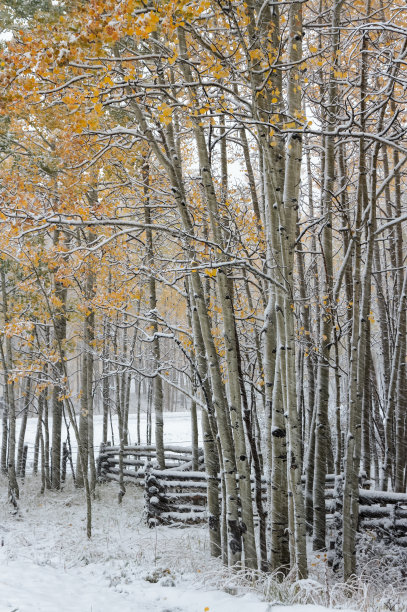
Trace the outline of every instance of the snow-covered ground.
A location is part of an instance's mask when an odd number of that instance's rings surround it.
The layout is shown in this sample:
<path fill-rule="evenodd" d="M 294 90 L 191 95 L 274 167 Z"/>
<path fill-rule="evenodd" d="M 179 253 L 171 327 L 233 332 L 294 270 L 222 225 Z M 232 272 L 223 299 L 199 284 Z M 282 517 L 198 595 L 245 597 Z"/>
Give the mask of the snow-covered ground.
<path fill-rule="evenodd" d="M 141 489 L 130 485 L 121 505 L 117 504 L 117 490 L 114 484 L 100 486 L 93 507 L 93 535 L 91 541 L 86 540 L 83 493 L 72 488 L 69 483 L 62 493 L 47 492 L 45 496 L 40 495 L 38 478 L 30 477 L 22 488 L 19 513 L 13 516 L 6 500 L 6 481 L 0 481 L 0 612 L 237 612 L 315 612 L 327 609 L 316 606 L 294 606 L 282 607 L 261 600 L 261 595 L 227 572 L 218 561 L 209 557 L 207 530 L 203 527 L 190 527 L 186 529 L 174 529 L 169 527 L 147 528 L 142 521 L 143 499 Z"/>
<path fill-rule="evenodd" d="M 207 529 L 203 526 L 193 526 L 183 529 L 167 527 L 147 528 L 143 521 L 143 490 L 130 485 L 121 505 L 117 503 L 117 486 L 113 483 L 98 486 L 96 498 L 93 503 L 93 535 L 90 541 L 86 539 L 84 493 L 74 489 L 69 478 L 62 492 L 48 492 L 41 496 L 39 479 L 29 474 L 22 488 L 18 514 L 13 514 L 7 500 L 6 480 L 0 478 L 0 612 L 272 612 L 320 612 L 329 609 L 313 605 L 278 605 L 300 601 L 326 602 L 328 595 L 326 587 L 311 580 L 281 586 L 273 580 L 263 576 L 256 582 L 246 576 L 237 575 L 224 568 L 219 560 L 210 558 Z M 189 413 L 172 413 L 165 414 L 165 442 L 189 445 L 191 439 Z M 36 419 L 29 419 L 26 440 L 32 453 L 35 436 Z M 95 416 L 95 445 L 101 441 L 102 419 Z M 130 434 L 134 441 L 136 429 L 135 415 L 130 415 Z M 141 430 L 145 432 L 145 418 L 143 414 Z"/>

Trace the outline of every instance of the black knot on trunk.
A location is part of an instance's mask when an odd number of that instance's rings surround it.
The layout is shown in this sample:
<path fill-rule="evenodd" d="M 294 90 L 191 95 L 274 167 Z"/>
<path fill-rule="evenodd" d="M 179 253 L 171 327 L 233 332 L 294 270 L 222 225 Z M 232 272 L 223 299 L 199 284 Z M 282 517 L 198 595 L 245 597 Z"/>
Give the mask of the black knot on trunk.
<path fill-rule="evenodd" d="M 230 535 L 229 546 L 231 550 L 232 554 L 236 554 L 238 552 L 242 552 L 242 543 L 241 539 L 242 533 L 241 525 L 235 520 L 228 520 L 228 526 Z"/>
<path fill-rule="evenodd" d="M 272 436 L 276 437 L 277 438 L 282 438 L 286 436 L 286 432 L 285 429 L 279 428 L 274 428 L 272 431 Z"/>
<path fill-rule="evenodd" d="M 210 515 L 209 518 L 208 522 L 209 524 L 209 529 L 213 531 L 217 531 L 219 527 L 219 517 L 212 515 Z"/>

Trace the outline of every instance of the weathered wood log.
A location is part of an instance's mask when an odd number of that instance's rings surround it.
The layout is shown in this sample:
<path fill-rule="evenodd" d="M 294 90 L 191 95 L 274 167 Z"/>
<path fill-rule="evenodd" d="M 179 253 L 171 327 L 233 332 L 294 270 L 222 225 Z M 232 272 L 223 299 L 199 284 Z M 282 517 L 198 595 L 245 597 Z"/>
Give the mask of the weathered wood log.
<path fill-rule="evenodd" d="M 190 503 L 194 505 L 198 505 L 205 506 L 207 502 L 207 497 L 206 492 L 195 491 L 172 492 L 167 489 L 166 495 L 168 500 L 168 504 L 172 504 L 176 502 L 182 504 L 186 504 Z"/>
<path fill-rule="evenodd" d="M 113 474 L 109 472 L 107 472 L 104 477 L 104 479 L 102 482 L 108 481 L 112 481 L 119 482 L 119 478 L 120 478 L 118 474 Z M 136 484 L 136 482 L 134 478 L 124 475 L 124 481 L 128 484 Z M 144 479 L 138 483 L 141 487 L 144 483 Z"/>
<path fill-rule="evenodd" d="M 125 454 L 136 454 L 151 455 L 156 456 L 156 447 L 153 445 L 132 445 L 130 446 L 125 446 L 124 449 Z M 193 451 L 191 447 L 186 447 L 174 445 L 166 446 L 164 450 L 165 454 L 178 454 L 182 456 L 188 455 L 192 456 Z M 118 453 L 120 449 L 119 446 L 106 446 L 104 450 L 105 453 L 110 454 Z M 198 453 L 199 455 L 203 455 L 203 449 L 199 448 Z"/>
<path fill-rule="evenodd" d="M 376 506 L 359 506 L 359 515 L 360 519 L 381 518 L 387 518 L 392 519 L 394 515 L 394 508 L 389 506 L 383 507 L 374 505 Z M 407 508 L 399 508 L 396 512 L 397 519 L 407 519 Z"/>
<path fill-rule="evenodd" d="M 189 449 L 174 446 L 165 448 L 166 465 L 176 464 L 169 469 L 159 470 L 153 468 L 154 446 L 125 447 L 123 463 L 125 467 L 123 474 L 126 481 L 145 487 L 145 519 L 150 526 L 158 524 L 172 525 L 193 524 L 207 521 L 207 476 L 205 472 L 191 470 L 192 463 L 185 460 L 188 456 Z M 381 537 L 407 545 L 407 494 L 377 491 L 365 489 L 372 484 L 362 478 L 360 482 L 359 497 L 359 529 L 369 529 L 377 531 Z M 325 500 L 332 561 L 336 563 L 340 546 L 342 496 L 337 477 L 329 473 L 326 478 Z M 119 481 L 119 448 L 102 446 L 98 459 L 98 476 L 100 480 Z M 266 478 L 262 476 L 262 497 L 266 498 Z M 254 500 L 254 482 L 252 478 L 252 488 Z M 203 455 L 199 459 L 203 467 Z"/>
<path fill-rule="evenodd" d="M 165 522 L 165 517 L 164 515 L 167 509 L 167 500 L 165 494 L 165 486 L 151 470 L 147 470 L 145 477 L 145 519 L 148 526 L 152 527 L 159 523 Z"/>
<path fill-rule="evenodd" d="M 145 474 L 144 470 L 143 472 L 138 472 L 133 470 L 127 469 L 123 469 L 123 473 L 124 475 L 134 479 L 137 480 L 141 478 L 144 479 Z M 118 474 L 121 472 L 120 471 L 119 467 L 109 467 L 111 468 L 107 471 L 112 474 Z"/>
<path fill-rule="evenodd" d="M 367 490 L 359 489 L 359 497 L 360 503 L 364 505 L 383 504 L 393 504 L 400 503 L 407 506 L 407 494 L 384 491 L 371 490 Z"/>
<path fill-rule="evenodd" d="M 123 458 L 123 464 L 126 465 L 141 466 L 139 467 L 145 466 L 145 461 L 144 461 L 140 459 L 133 459 Z M 114 456 L 109 456 L 104 460 L 110 465 L 117 465 L 119 462 L 119 458 Z"/>
<path fill-rule="evenodd" d="M 198 524 L 207 521 L 207 512 L 189 512 L 187 513 L 177 512 L 166 512 L 162 513 L 161 517 L 161 521 L 166 524 L 171 524 L 175 526 L 178 524 Z"/>
<path fill-rule="evenodd" d="M 378 531 L 382 532 L 382 535 L 388 535 L 392 537 L 392 539 L 397 540 L 401 537 L 407 536 L 407 520 L 404 519 L 393 521 L 390 519 L 385 518 L 383 519 L 378 518 L 374 519 L 362 519 L 359 523 L 359 528 L 366 530 Z"/>

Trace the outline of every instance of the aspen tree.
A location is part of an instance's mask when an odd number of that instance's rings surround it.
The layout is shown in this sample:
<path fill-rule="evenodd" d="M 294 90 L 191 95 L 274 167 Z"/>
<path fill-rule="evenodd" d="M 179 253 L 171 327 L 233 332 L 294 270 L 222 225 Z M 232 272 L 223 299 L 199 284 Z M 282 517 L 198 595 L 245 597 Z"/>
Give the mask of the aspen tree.
<path fill-rule="evenodd" d="M 158 333 L 158 326 L 156 313 L 157 303 L 157 296 L 156 285 L 153 268 L 154 263 L 153 240 L 153 234 L 151 228 L 152 221 L 149 200 L 149 188 L 150 180 L 148 159 L 145 157 L 141 168 L 144 188 L 144 212 L 145 222 L 147 226 L 146 233 L 146 266 L 150 271 L 148 280 L 149 290 L 149 305 L 150 311 L 149 315 L 152 319 L 151 329 L 152 333 L 153 368 L 155 372 L 153 383 L 153 393 L 155 420 L 155 440 L 158 464 L 160 469 L 165 469 L 164 446 L 163 431 L 164 433 L 163 412 L 163 393 L 162 380 L 158 373 L 160 362 L 160 347 Z"/>
<path fill-rule="evenodd" d="M 361 397 L 359 386 L 362 382 L 358 376 L 358 359 L 364 364 L 365 355 L 359 352 L 359 348 L 364 346 L 365 339 L 364 328 L 361 324 L 368 300 L 368 292 L 366 283 L 371 284 L 366 272 L 366 282 L 361 290 L 361 245 L 362 217 L 364 210 L 367 206 L 366 161 L 365 144 L 364 138 L 361 138 L 359 146 L 359 169 L 357 199 L 356 228 L 353 284 L 352 334 L 350 362 L 349 415 L 345 457 L 345 471 L 343 511 L 343 543 L 342 548 L 345 580 L 350 579 L 355 572 L 356 566 L 356 555 L 355 542 L 356 532 L 358 504 L 358 485 L 360 457 Z M 363 36 L 361 46 L 362 51 L 361 60 L 361 87 L 360 92 L 362 125 L 365 129 L 366 67 L 366 55 L 362 53 L 367 47 L 367 38 Z M 362 298 L 362 306 L 359 304 Z"/>
<path fill-rule="evenodd" d="M 13 365 L 13 350 L 11 336 L 6 332 L 5 336 L 4 349 L 2 344 L 0 345 L 1 349 L 1 355 L 5 380 L 6 395 L 6 400 L 8 408 L 8 425 L 9 429 L 8 436 L 8 453 L 7 464 L 8 486 L 8 498 L 15 506 L 19 497 L 19 488 L 16 476 L 16 414 L 15 385 L 14 380 L 10 378 Z M 3 317 L 5 326 L 9 323 L 9 318 L 5 264 L 3 263 L 0 269 Z"/>
<path fill-rule="evenodd" d="M 187 293 L 189 297 L 189 303 L 190 309 L 195 351 L 196 365 L 201 383 L 207 406 L 207 410 L 202 410 L 202 425 L 205 460 L 207 475 L 208 505 L 209 517 L 209 527 L 211 554 L 213 556 L 221 556 L 222 549 L 220 523 L 220 511 L 219 496 L 218 475 L 220 466 L 218 453 L 216 443 L 217 432 L 212 397 L 212 393 L 209 382 L 208 370 L 205 358 L 205 351 L 198 314 L 193 295 L 190 288 L 190 283 L 187 283 Z"/>
<path fill-rule="evenodd" d="M 17 476 L 22 476 L 23 459 L 24 449 L 24 445 L 27 423 L 30 404 L 31 396 L 31 388 L 32 382 L 31 377 L 28 377 L 25 382 L 23 389 L 23 407 L 22 416 L 20 422 L 20 428 L 17 452 Z"/>
<path fill-rule="evenodd" d="M 334 190 L 335 164 L 335 142 L 333 137 L 328 135 L 325 139 L 324 146 L 324 179 L 322 201 L 322 212 L 324 219 L 322 242 L 323 246 L 324 272 L 323 289 L 323 303 L 320 307 L 322 314 L 320 345 L 318 364 L 315 435 L 315 469 L 313 487 L 313 502 L 314 506 L 313 525 L 313 550 L 325 549 L 326 541 L 325 481 L 327 470 L 328 415 L 329 395 L 330 351 L 332 339 L 332 323 L 334 306 L 332 302 L 333 276 L 332 245 L 332 194 Z M 338 53 L 340 42 L 339 32 L 341 0 L 334 2 L 332 17 L 332 24 L 331 57 L 332 69 L 330 73 L 328 89 L 328 101 L 326 117 L 328 132 L 334 132 L 335 128 L 337 108 L 337 90 L 336 79 L 333 74 L 338 68 Z"/>
<path fill-rule="evenodd" d="M 222 313 L 228 377 L 227 381 L 230 417 L 232 426 L 241 505 L 242 519 L 244 525 L 243 534 L 245 557 L 245 564 L 249 567 L 257 567 L 257 557 L 254 533 L 253 510 L 251 494 L 250 469 L 243 426 L 242 401 L 239 382 L 238 352 L 233 310 L 232 298 L 226 275 L 225 268 L 221 267 L 218 271 L 216 284 Z M 211 228 L 215 243 L 222 249 L 224 245 L 220 224 L 220 216 L 204 133 L 198 120 L 194 120 L 194 132 L 202 182 L 206 200 L 208 205 Z M 184 30 L 180 27 L 178 35 L 181 55 L 187 61 L 188 55 Z M 186 81 L 191 83 L 192 77 L 188 64 L 183 63 L 183 69 Z"/>
<path fill-rule="evenodd" d="M 59 489 L 61 484 L 61 439 L 63 408 L 64 404 L 61 396 L 64 392 L 64 387 L 62 381 L 64 369 L 63 362 L 65 355 L 64 343 L 66 339 L 67 328 L 66 311 L 67 288 L 62 279 L 58 278 L 57 270 L 54 279 L 54 288 L 56 303 L 53 315 L 53 330 L 59 356 L 59 360 L 55 365 L 55 375 L 56 383 L 53 387 L 52 396 L 52 451 L 51 474 L 51 484 L 53 489 Z M 54 244 L 57 245 L 62 237 L 67 244 L 70 238 L 61 236 L 61 232 L 58 228 L 54 234 Z"/>
<path fill-rule="evenodd" d="M 296 240 L 296 224 L 298 213 L 298 201 L 301 176 L 302 138 L 297 134 L 288 137 L 283 198 L 285 235 L 281 234 L 282 242 L 286 240 L 286 246 L 282 245 L 282 251 L 285 277 L 288 281 L 288 290 L 284 297 L 285 335 L 285 350 L 287 389 L 288 438 L 289 442 L 288 463 L 289 484 L 292 495 L 294 524 L 291 526 L 294 531 L 295 563 L 299 576 L 304 579 L 308 573 L 307 564 L 305 519 L 305 509 L 301 478 L 302 474 L 301 447 L 300 443 L 301 427 L 298 417 L 295 378 L 295 331 L 292 280 L 294 261 L 294 248 Z M 302 3 L 295 3 L 290 7 L 289 22 L 289 55 L 292 66 L 289 73 L 288 90 L 288 111 L 291 117 L 301 117 L 302 106 L 299 64 L 302 58 Z"/>

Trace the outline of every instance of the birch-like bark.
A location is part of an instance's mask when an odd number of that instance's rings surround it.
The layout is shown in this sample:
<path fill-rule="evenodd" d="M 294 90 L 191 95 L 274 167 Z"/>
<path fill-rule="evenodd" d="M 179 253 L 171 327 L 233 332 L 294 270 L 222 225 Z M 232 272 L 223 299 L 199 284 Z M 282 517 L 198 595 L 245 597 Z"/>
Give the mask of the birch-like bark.
<path fill-rule="evenodd" d="M 308 534 L 312 531 L 313 511 L 313 491 L 315 456 L 315 417 L 314 413 L 315 395 L 314 367 L 311 355 L 312 344 L 311 340 L 311 323 L 310 310 L 306 292 L 305 269 L 305 258 L 301 240 L 297 240 L 297 259 L 299 290 L 301 302 L 301 325 L 300 334 L 305 345 L 305 349 L 301 356 L 303 363 L 305 359 L 307 386 L 307 392 L 304 396 L 306 404 L 306 413 L 303 418 L 306 427 L 303 427 L 303 439 L 308 441 L 307 453 L 303 452 L 303 460 L 306 464 L 305 501 L 305 505 L 306 525 Z M 308 153 L 307 158 L 308 190 L 308 200 L 310 207 L 310 212 L 311 218 L 313 217 L 312 190 L 312 180 L 310 166 L 310 157 Z M 302 376 L 301 387 L 303 386 L 304 376 Z M 317 250 L 311 246 L 311 250 Z"/>
<path fill-rule="evenodd" d="M 372 365 L 371 360 L 371 330 L 369 325 L 366 331 L 366 347 L 365 372 L 363 382 L 362 416 L 362 421 L 361 468 L 364 478 L 370 481 L 371 473 L 371 434 L 370 430 L 371 418 L 371 378 L 370 373 Z"/>
<path fill-rule="evenodd" d="M 27 423 L 30 403 L 31 385 L 32 381 L 30 375 L 26 379 L 23 389 L 23 399 L 22 397 L 23 407 L 22 416 L 20 422 L 20 428 L 18 445 L 17 454 L 17 476 L 22 477 L 23 475 L 23 467 L 24 445 Z"/>
<path fill-rule="evenodd" d="M 13 365 L 13 354 L 12 341 L 9 334 L 5 334 L 4 350 L 1 343 L 1 354 L 5 381 L 6 397 L 8 408 L 9 429 L 8 442 L 7 473 L 8 477 L 8 498 L 15 506 L 19 497 L 19 489 L 16 476 L 16 456 L 16 416 L 15 385 L 14 380 L 9 378 Z M 6 326 L 9 322 L 7 293 L 6 274 L 3 263 L 0 270 L 1 280 L 3 318 Z"/>
<path fill-rule="evenodd" d="M 335 475 L 339 478 L 342 473 L 343 466 L 342 461 L 343 457 L 342 440 L 341 413 L 341 380 L 340 373 L 339 350 L 339 341 L 336 329 L 334 329 L 335 364 L 335 401 L 336 405 L 335 410 L 336 448 L 335 457 Z"/>
<path fill-rule="evenodd" d="M 87 364 L 87 382 L 88 404 L 87 426 L 88 442 L 89 466 L 90 475 L 89 478 L 89 487 L 92 494 L 94 493 L 96 486 L 96 467 L 94 451 L 94 412 L 93 389 L 93 382 L 94 378 L 93 374 L 94 366 L 93 352 L 94 350 L 93 345 L 95 337 L 95 313 L 91 305 L 87 320 L 87 349 L 88 353 Z M 88 277 L 88 297 L 92 294 L 94 290 L 93 281 L 94 283 L 94 277 L 91 271 Z M 93 240 L 90 235 L 90 240 Z"/>
<path fill-rule="evenodd" d="M 86 465 L 86 472 L 89 467 L 89 485 L 91 493 L 94 492 L 96 484 L 96 475 L 94 451 L 93 418 L 93 346 L 95 335 L 95 313 L 91 301 L 94 294 L 95 277 L 91 261 L 87 264 L 84 292 L 84 296 L 86 308 L 84 315 L 83 328 L 81 382 L 80 415 L 79 424 L 79 430 L 81 450 L 78 456 L 76 486 L 81 487 L 85 486 L 84 475 L 82 471 L 82 465 Z M 95 236 L 91 231 L 86 239 L 89 244 L 95 240 Z M 97 199 L 96 192 L 91 191 L 89 197 L 91 203 Z"/>
<path fill-rule="evenodd" d="M 88 387 L 89 383 L 88 368 L 88 355 L 87 336 L 88 328 L 85 313 L 85 319 L 83 323 L 82 357 L 81 362 L 81 385 L 79 425 L 79 443 L 76 473 L 76 487 L 80 488 L 84 487 L 84 474 L 82 470 L 83 463 L 86 467 L 85 468 L 88 472 L 89 458 L 88 421 L 89 407 L 89 392 Z"/>
<path fill-rule="evenodd" d="M 136 428 L 137 444 L 140 445 L 141 443 L 141 384 L 140 380 L 136 380 Z"/>
<path fill-rule="evenodd" d="M 44 449 L 44 467 L 46 488 L 51 490 L 51 481 L 50 458 L 50 447 L 49 442 L 50 438 L 49 431 L 49 403 L 47 393 L 44 396 L 44 404 L 43 427 Z"/>
<path fill-rule="evenodd" d="M 39 461 L 41 450 L 41 446 L 42 424 L 43 413 L 44 401 L 44 394 L 45 390 L 41 390 L 38 399 L 38 408 L 37 425 L 34 446 L 33 468 L 33 472 L 36 476 L 38 472 Z"/>
<path fill-rule="evenodd" d="M 284 348 L 281 343 L 281 339 L 279 337 L 275 361 L 275 368 L 272 401 L 271 446 L 271 460 L 269 464 L 271 471 L 271 497 L 269 505 L 271 536 L 271 570 L 274 571 L 283 569 L 287 572 L 290 562 L 288 532 L 288 504 L 287 481 L 287 432 L 285 418 L 285 403 L 283 398 L 281 377 L 284 361 L 283 354 Z M 282 316 L 279 312 L 277 316 Z"/>
<path fill-rule="evenodd" d="M 57 272 L 54 276 L 54 290 L 58 303 L 53 314 L 53 329 L 59 357 L 58 361 L 54 366 L 54 373 L 55 381 L 52 394 L 52 443 L 51 482 L 52 488 L 58 490 L 61 485 L 61 443 L 62 422 L 64 403 L 62 397 L 64 393 L 64 387 L 62 383 L 63 373 L 64 369 L 63 362 L 65 355 L 64 343 L 66 339 L 67 324 L 66 313 L 67 288 L 62 280 L 58 279 Z M 60 231 L 56 230 L 54 237 L 54 245 L 58 244 L 60 237 Z M 66 237 L 64 242 L 67 244 L 70 238 Z"/>
<path fill-rule="evenodd" d="M 306 544 L 305 508 L 302 484 L 301 437 L 301 424 L 297 410 L 295 360 L 295 352 L 296 338 L 293 301 L 294 295 L 293 279 L 294 263 L 294 251 L 297 233 L 296 226 L 298 215 L 298 201 L 301 176 L 302 139 L 298 134 L 288 137 L 284 181 L 283 206 L 280 210 L 280 225 L 286 229 L 281 234 L 281 250 L 287 289 L 283 302 L 284 332 L 281 325 L 279 330 L 280 338 L 284 337 L 286 390 L 286 410 L 288 418 L 288 468 L 289 484 L 292 496 L 294 525 L 292 525 L 296 558 L 290 563 L 296 567 L 299 578 L 306 578 L 308 574 Z M 288 109 L 291 117 L 300 117 L 302 108 L 299 66 L 302 58 L 302 3 L 294 3 L 290 8 L 289 29 L 290 33 L 289 52 L 291 66 L 288 82 Z M 277 316 L 278 325 L 281 317 Z M 282 377 L 283 385 L 284 392 L 284 377 Z"/>
<path fill-rule="evenodd" d="M 198 440 L 198 427 L 197 410 L 197 406 L 196 401 L 192 400 L 190 409 L 191 419 L 191 432 L 192 454 L 192 470 L 196 472 L 199 468 L 199 461 L 198 447 L 199 449 Z M 192 394 L 195 395 L 197 391 L 195 384 L 192 390 Z"/>
<path fill-rule="evenodd" d="M 365 267 L 361 284 L 361 248 L 360 239 L 362 215 L 368 205 L 368 194 L 366 178 L 366 162 L 365 141 L 361 138 L 359 153 L 359 177 L 357 199 L 355 262 L 354 267 L 354 282 L 351 365 L 351 380 L 349 398 L 349 419 L 345 461 L 345 472 L 343 514 L 343 549 L 344 577 L 347 581 L 356 571 L 356 551 L 355 542 L 358 517 L 358 507 L 359 501 L 358 482 L 360 463 L 363 378 L 365 374 L 366 344 L 367 330 L 371 291 L 371 280 L 376 212 L 376 200 L 371 201 L 368 229 L 368 243 Z M 361 119 L 363 129 L 365 120 L 366 62 L 367 36 L 362 38 L 361 81 Z M 379 152 L 376 146 L 376 159 Z"/>
<path fill-rule="evenodd" d="M 195 253 L 193 244 L 194 228 L 187 206 L 187 198 L 185 193 L 182 169 L 179 155 L 177 155 L 178 148 L 175 142 L 172 123 L 168 125 L 166 135 L 168 139 L 168 148 L 170 159 L 164 155 L 143 115 L 141 110 L 136 102 L 132 99 L 132 107 L 136 119 L 149 140 L 155 154 L 166 170 L 171 184 L 173 195 L 185 233 L 184 247 L 186 256 L 192 268 L 191 277 L 191 285 L 201 329 L 211 380 L 211 386 L 213 393 L 213 400 L 218 428 L 222 463 L 221 468 L 226 490 L 225 500 L 227 521 L 227 534 L 228 563 L 233 566 L 241 561 L 242 545 L 242 530 L 239 519 L 238 500 L 236 482 L 236 469 L 234 447 L 230 431 L 227 404 L 218 356 L 211 331 L 211 324 L 201 278 L 197 269 Z"/>
<path fill-rule="evenodd" d="M 395 229 L 396 237 L 396 243 L 395 247 L 396 253 L 397 283 L 396 283 L 398 298 L 400 304 L 397 333 L 399 334 L 399 361 L 396 367 L 397 377 L 395 419 L 394 490 L 398 492 L 404 492 L 404 474 L 406 466 L 407 453 L 406 430 L 406 411 L 407 407 L 405 378 L 406 374 L 406 337 L 407 331 L 406 308 L 406 296 L 403 290 L 403 270 L 404 264 L 403 241 L 403 233 L 401 224 L 397 224 Z M 395 200 L 395 216 L 400 218 L 402 211 L 401 175 L 398 169 L 399 163 L 399 151 L 393 150 L 393 161 L 395 185 L 394 184 Z M 391 101 L 391 106 L 393 114 L 396 110 L 395 101 Z"/>
<path fill-rule="evenodd" d="M 210 546 L 211 555 L 216 557 L 220 556 L 222 551 L 220 518 L 221 510 L 219 500 L 219 492 L 218 475 L 220 466 L 216 443 L 217 430 L 212 399 L 212 394 L 205 355 L 205 349 L 197 310 L 189 281 L 186 285 L 193 333 L 196 362 L 196 366 L 199 374 L 199 378 L 205 398 L 207 410 L 202 409 L 202 424 L 205 464 L 207 475 L 207 485 L 208 499 Z M 227 559 L 227 550 L 224 553 Z"/>
<path fill-rule="evenodd" d="M 108 435 L 108 421 L 110 410 L 110 387 L 109 366 L 108 362 L 109 358 L 109 348 L 110 340 L 109 342 L 110 327 L 109 322 L 107 317 L 104 317 L 103 330 L 102 368 L 102 402 L 103 418 L 102 441 L 105 445 L 107 443 Z"/>
<path fill-rule="evenodd" d="M 332 299 L 333 281 L 332 236 L 332 195 L 334 191 L 335 173 L 335 140 L 333 136 L 326 136 L 324 152 L 324 178 L 322 202 L 322 213 L 324 217 L 324 223 L 322 235 L 324 277 L 322 302 L 320 306 L 322 315 L 317 384 L 315 447 L 315 468 L 313 492 L 313 503 L 314 507 L 313 522 L 313 547 L 315 551 L 325 549 L 326 541 L 325 483 L 327 470 L 327 455 L 329 394 L 330 350 L 332 337 L 333 307 Z M 333 6 L 332 25 L 331 56 L 332 71 L 337 70 L 340 38 L 339 32 L 341 0 L 337 0 Z M 336 128 L 337 92 L 337 80 L 331 71 L 328 89 L 328 105 L 326 117 L 328 132 L 334 132 Z"/>
<path fill-rule="evenodd" d="M 151 318 L 152 344 L 153 361 L 152 366 L 156 374 L 153 383 L 153 395 L 155 418 L 155 440 L 158 464 L 160 469 L 165 469 L 164 445 L 163 401 L 163 393 L 162 380 L 158 373 L 160 365 L 160 347 L 158 334 L 157 307 L 157 301 L 156 282 L 152 268 L 154 261 L 154 255 L 153 236 L 151 228 L 151 212 L 149 202 L 149 193 L 150 173 L 148 161 L 145 158 L 142 168 L 144 195 L 144 215 L 146 226 L 146 267 L 151 270 L 148 278 L 149 294 L 149 317 Z"/>
<path fill-rule="evenodd" d="M 2 442 L 1 451 L 0 466 L 0 470 L 3 475 L 7 475 L 7 462 L 8 440 L 8 410 L 6 381 L 5 383 L 5 390 L 2 402 Z"/>
<path fill-rule="evenodd" d="M 236 465 L 239 476 L 239 485 L 242 520 L 244 525 L 243 530 L 236 518 L 228 519 L 228 527 L 236 544 L 232 545 L 236 553 L 240 553 L 238 544 L 243 532 L 245 563 L 248 567 L 257 567 L 257 557 L 254 534 L 253 511 L 251 496 L 250 471 L 244 435 L 241 399 L 240 393 L 233 308 L 226 275 L 224 270 L 220 267 L 217 278 L 217 287 L 222 310 L 228 374 L 229 408 L 232 425 Z M 194 134 L 197 147 L 200 171 L 209 212 L 212 232 L 216 243 L 222 245 L 223 241 L 219 225 L 219 212 L 213 183 L 204 134 L 197 120 L 194 124 Z M 180 55 L 186 60 L 183 64 L 184 74 L 187 82 L 192 82 L 192 77 L 189 65 L 185 34 L 184 30 L 180 27 L 179 32 Z M 226 486 L 228 490 L 231 485 L 231 473 L 226 479 Z M 219 385 L 220 390 L 223 386 L 220 380 L 213 383 L 213 389 Z M 193 273 L 192 278 L 199 278 L 197 274 Z M 201 323 L 204 340 L 206 335 Z M 222 450 L 225 455 L 225 449 L 222 443 Z M 223 404 L 226 398 L 223 392 Z M 198 300 L 197 299 L 198 311 L 200 313 Z"/>

